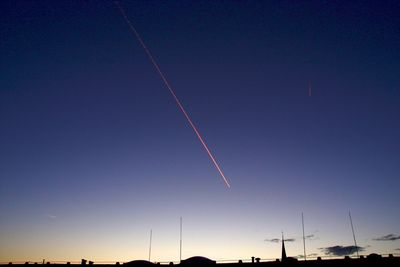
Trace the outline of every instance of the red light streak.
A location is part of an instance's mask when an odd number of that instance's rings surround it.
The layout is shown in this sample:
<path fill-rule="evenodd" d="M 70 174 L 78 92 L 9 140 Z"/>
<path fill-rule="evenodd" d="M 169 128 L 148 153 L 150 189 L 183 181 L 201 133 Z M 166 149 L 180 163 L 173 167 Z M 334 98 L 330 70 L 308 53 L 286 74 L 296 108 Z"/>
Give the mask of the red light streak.
<path fill-rule="evenodd" d="M 136 29 L 130 21 L 127 16 L 124 10 L 121 6 L 117 0 L 115 3 L 118 7 L 123 17 L 127 23 L 131 30 L 134 35 L 141 45 L 145 51 L 148 57 L 158 73 L 166 86 L 173 97 L 179 108 L 187 120 L 189 124 L 192 128 L 209 156 L 214 165 L 218 171 L 227 187 L 230 188 L 230 185 L 222 170 L 207 145 L 200 133 L 181 103 L 174 91 L 172 87 L 169 83 L 156 61 L 140 36 Z"/>

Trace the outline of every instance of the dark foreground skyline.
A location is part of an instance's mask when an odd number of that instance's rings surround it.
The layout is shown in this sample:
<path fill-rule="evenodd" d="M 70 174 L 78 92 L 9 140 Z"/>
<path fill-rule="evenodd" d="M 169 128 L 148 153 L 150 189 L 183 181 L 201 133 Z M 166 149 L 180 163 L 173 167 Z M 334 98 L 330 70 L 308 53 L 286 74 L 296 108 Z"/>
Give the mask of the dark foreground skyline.
<path fill-rule="evenodd" d="M 59 263 L 43 262 L 42 264 L 57 266 L 88 266 L 86 265 L 93 266 L 94 265 L 107 267 L 125 265 L 123 266 L 140 267 L 171 266 L 196 267 L 209 267 L 213 266 L 228 267 L 247 267 L 256 266 L 260 267 L 265 266 L 267 267 L 272 266 L 313 266 L 336 267 L 345 267 L 349 266 L 356 267 L 371 267 L 375 266 L 388 267 L 396 267 L 400 262 L 400 258 L 389 255 L 387 258 L 377 254 L 371 254 L 366 257 L 357 258 L 357 259 L 346 257 L 343 259 L 337 259 L 323 260 L 319 258 L 317 260 L 299 261 L 293 258 L 277 259 L 274 261 L 262 261 L 258 258 L 252 258 L 251 262 L 245 262 L 241 260 L 237 262 L 223 263 L 217 263 L 216 261 L 200 256 L 195 256 L 184 260 L 177 264 L 172 262 L 162 264 L 150 262 L 145 260 L 136 260 L 124 263 L 118 262 L 114 264 L 95 263 L 95 262 L 82 259 L 80 264 L 68 262 L 63 264 Z M 19 266 L 25 266 L 31 264 L 30 262 L 26 262 L 23 264 L 8 263 L 8 265 Z M 39 264 L 35 262 L 34 265 Z"/>
<path fill-rule="evenodd" d="M 227 189 L 209 158 L 139 44 L 133 37 L 113 1 L 9 1 L 0 1 L 0 261 L 90 259 L 97 261 L 124 261 L 147 258 L 150 229 L 153 233 L 152 258 L 156 261 L 174 261 L 179 259 L 179 218 L 183 217 L 183 258 L 200 254 L 215 260 L 245 258 L 256 255 L 262 258 L 275 258 L 280 256 L 280 235 L 284 231 L 291 256 L 303 255 L 301 213 L 304 213 L 307 254 L 318 256 L 340 255 L 354 243 L 347 212 L 352 214 L 358 246 L 363 253 L 395 254 L 400 252 L 399 206 L 400 170 L 400 52 L 400 1 L 120 1 L 127 15 L 141 35 L 205 139 L 231 184 L 231 188 Z"/>

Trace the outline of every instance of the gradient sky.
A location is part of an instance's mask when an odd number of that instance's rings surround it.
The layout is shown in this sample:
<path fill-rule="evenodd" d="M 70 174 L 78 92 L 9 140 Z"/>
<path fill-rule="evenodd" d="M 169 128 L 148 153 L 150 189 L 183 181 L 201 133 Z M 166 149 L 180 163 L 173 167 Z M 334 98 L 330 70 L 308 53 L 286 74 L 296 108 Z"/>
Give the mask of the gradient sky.
<path fill-rule="evenodd" d="M 0 1 L 0 262 L 15 261 L 67 260 L 122 261 L 148 258 L 149 230 L 153 231 L 152 261 L 177 261 L 179 257 L 179 217 L 183 217 L 183 258 L 201 254 L 216 260 L 280 257 L 280 244 L 268 241 L 280 237 L 282 231 L 296 241 L 286 243 L 288 256 L 302 255 L 301 211 L 305 213 L 305 235 L 314 235 L 307 243 L 307 253 L 326 256 L 322 248 L 354 245 L 348 214 L 352 213 L 358 245 L 364 249 L 363 253 L 400 253 L 400 122 L 400 1 L 121 1 L 122 6 L 152 52 L 215 155 L 231 184 L 228 190 L 195 135 L 112 1 Z M 383 241 L 373 240 L 390 234 L 394 240 Z M 309 83 L 312 88 L 312 97 L 308 96 Z"/>

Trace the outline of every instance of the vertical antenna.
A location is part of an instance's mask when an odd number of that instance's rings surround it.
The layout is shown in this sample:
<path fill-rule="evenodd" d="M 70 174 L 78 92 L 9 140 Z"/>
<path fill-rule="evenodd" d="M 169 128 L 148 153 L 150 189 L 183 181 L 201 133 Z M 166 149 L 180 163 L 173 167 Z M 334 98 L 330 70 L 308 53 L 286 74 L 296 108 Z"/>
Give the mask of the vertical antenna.
<path fill-rule="evenodd" d="M 149 255 L 148 260 L 151 261 L 151 255 L 152 241 L 152 228 L 150 231 L 150 235 L 149 250 Z"/>
<path fill-rule="evenodd" d="M 304 257 L 305 262 L 306 260 L 306 253 L 305 238 L 305 233 L 304 226 L 304 222 L 303 211 L 301 215 L 302 219 L 302 225 L 303 239 L 303 243 Z"/>
<path fill-rule="evenodd" d="M 350 211 L 349 212 L 349 217 L 351 225 L 352 232 L 355 246 L 356 250 L 357 258 L 359 257 L 358 247 L 357 245 L 354 229 L 352 219 Z"/>
<path fill-rule="evenodd" d="M 312 86 L 310 81 L 309 83 L 308 92 L 308 96 L 311 97 L 312 95 Z"/>
<path fill-rule="evenodd" d="M 180 252 L 179 257 L 181 263 L 182 257 L 182 217 L 180 217 Z"/>

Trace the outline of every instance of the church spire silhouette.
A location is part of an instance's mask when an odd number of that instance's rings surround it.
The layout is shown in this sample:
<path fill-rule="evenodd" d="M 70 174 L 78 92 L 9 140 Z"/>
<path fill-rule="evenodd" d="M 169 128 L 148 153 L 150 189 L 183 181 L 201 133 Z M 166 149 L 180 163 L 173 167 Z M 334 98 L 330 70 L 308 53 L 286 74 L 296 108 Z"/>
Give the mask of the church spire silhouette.
<path fill-rule="evenodd" d="M 282 231 L 282 250 L 281 261 L 283 261 L 287 258 L 286 253 L 284 242 L 284 236 Z"/>

